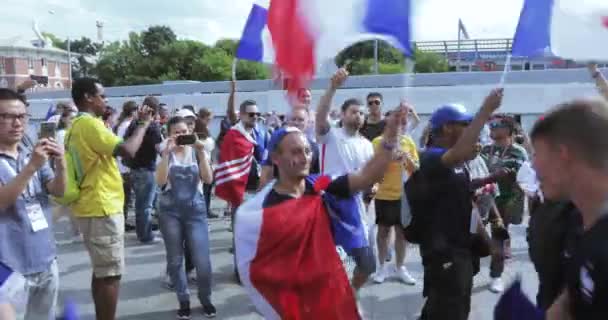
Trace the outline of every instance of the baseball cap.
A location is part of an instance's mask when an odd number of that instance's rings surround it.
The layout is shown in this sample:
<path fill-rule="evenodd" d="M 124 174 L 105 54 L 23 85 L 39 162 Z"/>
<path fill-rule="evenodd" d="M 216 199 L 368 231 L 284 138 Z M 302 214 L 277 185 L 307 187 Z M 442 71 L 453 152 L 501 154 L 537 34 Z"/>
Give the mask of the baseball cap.
<path fill-rule="evenodd" d="M 176 114 L 175 115 L 179 117 L 186 118 L 191 117 L 196 118 L 196 116 L 191 110 L 182 108 L 183 109 L 178 110 Z"/>
<path fill-rule="evenodd" d="M 449 123 L 456 122 L 471 122 L 474 117 L 467 113 L 465 108 L 461 105 L 453 104 L 442 106 L 433 113 L 430 120 L 431 128 L 434 130 L 438 129 L 445 125 Z"/>
<path fill-rule="evenodd" d="M 270 139 L 268 146 L 268 152 L 271 153 L 275 151 L 284 137 L 288 134 L 296 132 L 301 132 L 298 128 L 290 126 L 286 126 L 288 127 L 283 127 L 278 129 L 274 131 Z"/>

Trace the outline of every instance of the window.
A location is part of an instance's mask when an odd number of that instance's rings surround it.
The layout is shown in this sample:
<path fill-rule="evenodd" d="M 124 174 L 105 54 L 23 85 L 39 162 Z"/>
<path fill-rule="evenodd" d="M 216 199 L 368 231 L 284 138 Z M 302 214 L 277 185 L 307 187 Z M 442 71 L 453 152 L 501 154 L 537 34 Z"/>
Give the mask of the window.
<path fill-rule="evenodd" d="M 29 59 L 28 57 L 28 69 L 34 69 L 34 59 L 30 57 Z"/>
<path fill-rule="evenodd" d="M 5 59 L 4 57 L 0 57 L 0 75 L 5 74 L 6 70 L 5 63 Z"/>
<path fill-rule="evenodd" d="M 41 58 L 41 66 L 44 66 L 42 67 L 46 66 L 46 62 L 45 58 Z"/>

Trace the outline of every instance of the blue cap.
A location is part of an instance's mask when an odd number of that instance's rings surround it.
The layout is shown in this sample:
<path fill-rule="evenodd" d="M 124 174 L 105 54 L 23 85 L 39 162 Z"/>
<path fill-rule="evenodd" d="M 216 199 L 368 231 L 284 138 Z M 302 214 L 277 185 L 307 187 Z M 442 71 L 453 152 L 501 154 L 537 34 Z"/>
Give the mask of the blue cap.
<path fill-rule="evenodd" d="M 431 128 L 434 130 L 438 129 L 447 124 L 453 122 L 471 122 L 474 117 L 466 112 L 464 106 L 460 105 L 453 105 L 445 105 L 436 110 L 432 115 L 430 120 Z"/>
<path fill-rule="evenodd" d="M 268 153 L 270 153 L 274 152 L 279 145 L 282 140 L 287 134 L 297 132 L 301 132 L 298 128 L 289 126 L 285 127 L 283 127 L 278 129 L 274 131 L 270 139 L 268 146 Z"/>

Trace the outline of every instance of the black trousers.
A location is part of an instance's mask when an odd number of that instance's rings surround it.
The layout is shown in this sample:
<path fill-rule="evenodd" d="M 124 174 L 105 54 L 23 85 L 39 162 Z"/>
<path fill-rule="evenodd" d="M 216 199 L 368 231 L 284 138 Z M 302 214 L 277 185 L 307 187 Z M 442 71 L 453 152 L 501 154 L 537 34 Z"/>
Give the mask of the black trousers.
<path fill-rule="evenodd" d="M 421 318 L 423 320 L 467 320 L 470 312 L 471 297 L 473 282 L 473 260 L 470 249 L 455 249 L 448 255 L 426 255 L 423 257 L 424 273 L 424 294 L 427 298 L 426 302 L 423 308 Z"/>
<path fill-rule="evenodd" d="M 125 173 L 122 173 L 124 196 L 123 212 L 124 216 L 125 222 L 125 225 L 128 217 L 129 206 L 130 207 L 132 199 L 132 186 L 131 177 L 129 172 Z"/>

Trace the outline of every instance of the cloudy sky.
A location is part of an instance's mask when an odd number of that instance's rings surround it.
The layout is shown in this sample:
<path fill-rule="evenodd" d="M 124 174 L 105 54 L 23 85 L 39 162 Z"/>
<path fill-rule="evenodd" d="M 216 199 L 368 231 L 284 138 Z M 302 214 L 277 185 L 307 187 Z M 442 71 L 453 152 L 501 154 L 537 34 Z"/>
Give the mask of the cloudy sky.
<path fill-rule="evenodd" d="M 264 3 L 270 0 L 29 0 L 2 0 L 2 9 L 0 16 L 0 38 L 7 38 L 17 36 L 33 37 L 32 20 L 37 19 L 41 31 L 51 32 L 63 38 L 85 36 L 96 38 L 95 20 L 104 21 L 104 40 L 125 39 L 129 31 L 140 31 L 151 25 L 161 24 L 170 26 L 180 38 L 196 39 L 208 43 L 212 43 L 221 38 L 238 38 L 253 2 Z M 489 37 L 512 37 L 517 23 L 523 0 L 414 0 L 421 4 L 417 8 L 418 18 L 415 27 L 415 40 L 448 40 L 457 38 L 457 22 L 459 18 L 463 20 L 471 36 L 476 38 Z"/>

